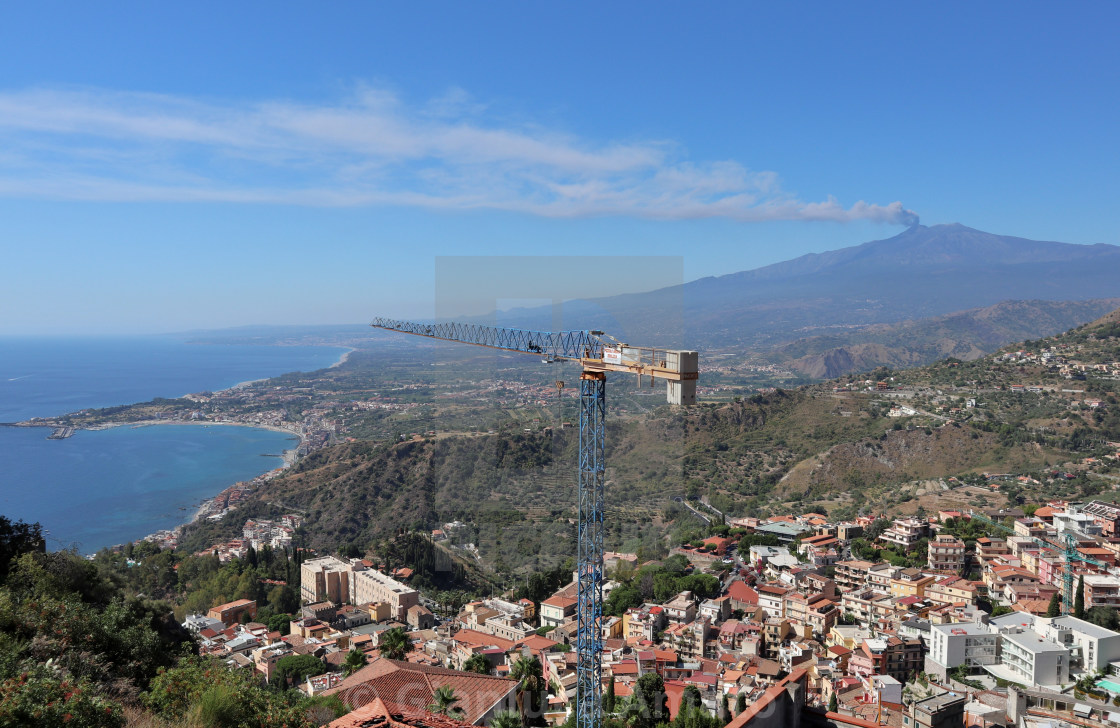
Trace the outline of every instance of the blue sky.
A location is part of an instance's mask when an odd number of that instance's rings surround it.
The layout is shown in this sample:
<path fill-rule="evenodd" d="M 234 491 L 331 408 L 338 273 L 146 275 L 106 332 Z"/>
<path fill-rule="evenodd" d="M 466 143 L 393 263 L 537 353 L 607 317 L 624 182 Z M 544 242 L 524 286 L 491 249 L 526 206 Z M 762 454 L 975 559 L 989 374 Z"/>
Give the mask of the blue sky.
<path fill-rule="evenodd" d="M 421 316 L 432 313 L 436 270 L 450 256 L 604 256 L 591 287 L 642 288 L 626 261 L 667 256 L 686 281 L 895 235 L 919 215 L 923 224 L 957 222 L 993 232 L 1080 243 L 1120 243 L 1118 104 L 1120 53 L 1113 37 L 1120 11 L 1115 4 L 969 3 L 764 4 L 572 3 L 262 3 L 113 4 L 42 2 L 5 7 L 0 38 L 0 334 L 156 332 L 260 323 L 349 323 L 380 315 Z M 537 268 L 543 296 L 585 295 L 581 286 Z"/>

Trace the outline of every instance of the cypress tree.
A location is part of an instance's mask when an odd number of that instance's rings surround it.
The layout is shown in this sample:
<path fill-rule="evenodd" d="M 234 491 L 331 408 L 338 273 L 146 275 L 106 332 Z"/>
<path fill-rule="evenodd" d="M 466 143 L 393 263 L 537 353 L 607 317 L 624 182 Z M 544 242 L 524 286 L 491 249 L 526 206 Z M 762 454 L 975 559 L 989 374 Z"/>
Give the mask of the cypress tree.
<path fill-rule="evenodd" d="M 1085 611 L 1084 596 L 1084 576 L 1080 575 L 1078 579 L 1076 593 L 1074 596 L 1074 616 L 1079 619 L 1083 619 Z M 1072 566 L 1067 564 L 1067 567 Z"/>
<path fill-rule="evenodd" d="M 838 709 L 838 700 L 834 691 L 830 698 L 828 705 L 828 712 L 836 712 Z"/>
<path fill-rule="evenodd" d="M 613 678 L 609 682 L 607 692 L 603 702 L 604 711 L 609 714 L 614 713 L 616 705 L 616 701 L 615 684 Z"/>
<path fill-rule="evenodd" d="M 1051 618 L 1059 616 L 1061 608 L 1061 601 L 1059 593 L 1055 593 L 1050 600 L 1046 614 L 1046 617 Z"/>

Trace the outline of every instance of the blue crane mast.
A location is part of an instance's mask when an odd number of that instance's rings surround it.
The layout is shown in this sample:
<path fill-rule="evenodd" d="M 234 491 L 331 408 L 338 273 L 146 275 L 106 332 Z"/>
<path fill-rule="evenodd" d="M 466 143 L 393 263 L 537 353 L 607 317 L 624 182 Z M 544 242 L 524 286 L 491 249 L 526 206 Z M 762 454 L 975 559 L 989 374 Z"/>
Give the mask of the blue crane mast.
<path fill-rule="evenodd" d="M 630 373 L 649 378 L 651 387 L 656 379 L 666 379 L 666 397 L 669 404 L 694 405 L 698 366 L 698 352 L 631 346 L 597 330 L 546 332 L 457 323 L 418 323 L 376 317 L 371 327 L 426 337 L 539 356 L 545 361 L 571 361 L 581 365 L 579 405 L 579 450 L 577 565 L 577 675 L 576 728 L 599 728 L 602 720 L 602 596 L 604 543 L 606 374 L 611 371 Z"/>

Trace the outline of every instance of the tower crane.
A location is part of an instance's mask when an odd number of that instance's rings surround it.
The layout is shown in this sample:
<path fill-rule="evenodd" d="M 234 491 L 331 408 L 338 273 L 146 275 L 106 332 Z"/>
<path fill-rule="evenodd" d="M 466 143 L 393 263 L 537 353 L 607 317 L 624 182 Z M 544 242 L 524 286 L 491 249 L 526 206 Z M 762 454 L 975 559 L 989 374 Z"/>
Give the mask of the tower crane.
<path fill-rule="evenodd" d="M 1073 562 L 1077 561 L 1102 568 L 1107 568 L 1106 564 L 1080 553 L 1078 549 L 1078 541 L 1072 533 L 1065 532 L 1064 543 L 1057 543 L 1035 537 L 1028 537 L 1036 544 L 1045 549 L 1054 549 L 1061 552 L 1064 558 L 1064 563 L 1062 571 L 1062 613 L 1069 616 L 1073 611 L 1074 594 L 1073 579 Z M 974 510 L 970 510 L 970 516 L 1012 535 L 1017 535 L 1014 530 L 1001 523 L 989 518 L 985 515 Z"/>
<path fill-rule="evenodd" d="M 374 328 L 538 356 L 545 362 L 568 361 L 581 365 L 580 386 L 577 566 L 577 680 L 576 728 L 598 728 L 601 723 L 602 584 L 604 576 L 603 566 L 606 380 L 607 372 L 623 372 L 649 378 L 651 387 L 656 379 L 666 380 L 666 397 L 669 404 L 695 405 L 698 370 L 698 352 L 631 346 L 597 330 L 546 332 L 447 322 L 429 324 L 377 318 L 371 324 Z"/>

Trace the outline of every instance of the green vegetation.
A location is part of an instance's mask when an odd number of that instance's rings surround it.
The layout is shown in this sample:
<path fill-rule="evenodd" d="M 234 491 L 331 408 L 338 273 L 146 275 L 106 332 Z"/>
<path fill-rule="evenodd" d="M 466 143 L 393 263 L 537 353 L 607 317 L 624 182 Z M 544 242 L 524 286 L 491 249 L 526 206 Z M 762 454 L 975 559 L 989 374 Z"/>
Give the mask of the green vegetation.
<path fill-rule="evenodd" d="M 193 645 L 174 617 L 170 604 L 133 593 L 137 586 L 157 587 L 160 592 L 177 593 L 178 581 L 161 581 L 157 568 L 192 563 L 162 556 L 165 552 L 144 547 L 134 554 L 153 564 L 148 570 L 137 564 L 130 580 L 115 571 L 111 558 L 89 561 L 68 551 L 44 553 L 38 524 L 12 523 L 0 515 L 0 625 L 0 725 L 52 728 L 63 724 L 89 728 L 120 728 L 127 719 L 154 726 L 278 728 L 310 728 L 346 711 L 337 700 L 309 699 L 297 692 L 265 688 L 251 674 L 230 670 L 217 660 L 189 655 Z M 285 657 L 278 662 L 278 672 L 298 680 L 326 669 L 316 657 Z"/>
<path fill-rule="evenodd" d="M 644 566 L 634 573 L 621 579 L 621 584 L 612 591 L 604 604 L 604 614 L 620 616 L 629 608 L 639 606 L 646 601 L 664 603 L 682 591 L 692 591 L 696 597 L 703 599 L 719 596 L 719 579 L 709 574 L 688 573 L 688 561 L 683 555 L 673 555 L 660 564 L 652 564 Z"/>
<path fill-rule="evenodd" d="M 150 691 L 143 698 L 143 704 L 157 716 L 170 724 L 202 728 L 212 726 L 245 728 L 311 728 L 345 713 L 345 707 L 335 698 L 307 698 L 297 691 L 279 691 L 265 687 L 249 672 L 229 669 L 219 661 L 205 657 L 183 657 L 176 666 L 163 671 L 153 679 Z"/>
<path fill-rule="evenodd" d="M 407 654 L 412 651 L 413 645 L 411 640 L 403 628 L 398 627 L 383 632 L 379 637 L 378 642 L 378 646 L 381 656 L 391 659 L 398 660 L 403 660 Z"/>

